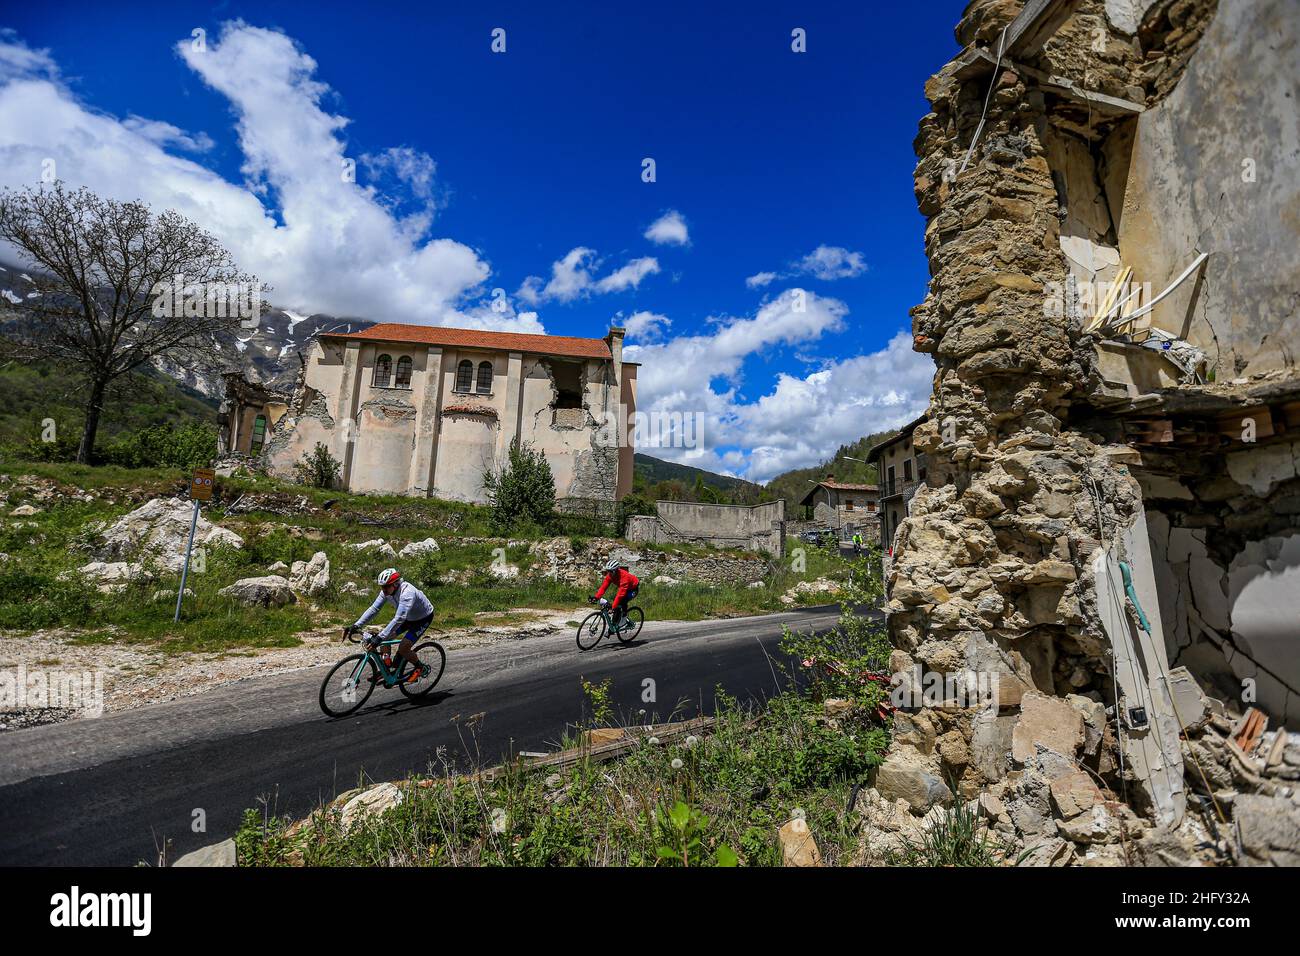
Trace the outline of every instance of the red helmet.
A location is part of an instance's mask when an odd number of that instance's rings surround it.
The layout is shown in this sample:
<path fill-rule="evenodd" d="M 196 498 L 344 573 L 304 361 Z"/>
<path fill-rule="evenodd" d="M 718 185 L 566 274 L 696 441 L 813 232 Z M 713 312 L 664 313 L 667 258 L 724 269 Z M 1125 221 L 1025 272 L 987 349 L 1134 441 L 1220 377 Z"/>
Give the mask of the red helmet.
<path fill-rule="evenodd" d="M 395 585 L 400 583 L 401 577 L 400 572 L 392 568 L 387 568 L 380 572 L 378 579 L 378 583 L 381 588 L 390 585 Z"/>

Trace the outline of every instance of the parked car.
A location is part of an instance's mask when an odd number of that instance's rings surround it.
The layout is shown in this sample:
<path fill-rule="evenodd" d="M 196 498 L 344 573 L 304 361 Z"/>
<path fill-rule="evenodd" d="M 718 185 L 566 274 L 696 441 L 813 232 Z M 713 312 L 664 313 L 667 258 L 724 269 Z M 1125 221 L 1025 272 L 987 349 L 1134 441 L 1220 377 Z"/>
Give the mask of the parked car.
<path fill-rule="evenodd" d="M 833 529 L 825 528 L 820 529 L 811 529 L 799 533 L 798 537 L 803 541 L 811 545 L 822 547 L 836 547 L 836 534 Z"/>

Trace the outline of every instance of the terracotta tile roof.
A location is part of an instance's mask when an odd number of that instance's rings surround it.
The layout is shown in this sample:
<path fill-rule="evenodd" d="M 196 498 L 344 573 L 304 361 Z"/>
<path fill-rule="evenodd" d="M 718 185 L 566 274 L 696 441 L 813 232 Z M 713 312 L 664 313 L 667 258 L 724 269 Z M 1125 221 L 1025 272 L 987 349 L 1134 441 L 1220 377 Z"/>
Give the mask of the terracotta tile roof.
<path fill-rule="evenodd" d="M 379 323 L 362 331 L 344 334 L 330 333 L 322 337 L 419 344 L 547 354 L 584 358 L 611 359 L 609 345 L 602 339 L 487 331 L 396 323 Z"/>
<path fill-rule="evenodd" d="M 878 491 L 878 485 L 870 484 L 864 484 L 846 483 L 829 480 L 826 480 L 819 483 L 823 486 L 834 490 L 855 491 L 866 491 L 873 492 Z"/>

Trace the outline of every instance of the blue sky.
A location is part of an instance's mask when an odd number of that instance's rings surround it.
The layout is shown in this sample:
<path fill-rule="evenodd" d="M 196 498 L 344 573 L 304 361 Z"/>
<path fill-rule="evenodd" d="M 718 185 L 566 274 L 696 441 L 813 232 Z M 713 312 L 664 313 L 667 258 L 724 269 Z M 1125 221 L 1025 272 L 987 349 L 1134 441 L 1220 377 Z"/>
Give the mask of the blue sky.
<path fill-rule="evenodd" d="M 277 306 L 368 318 L 599 336 L 615 321 L 627 322 L 641 373 L 641 407 L 703 415 L 704 445 L 650 452 L 758 479 L 823 458 L 841 442 L 907 420 L 925 406 L 932 366 L 900 338 L 927 282 L 921 219 L 912 196 L 913 136 L 926 107 L 922 84 L 957 49 L 951 32 L 964 4 L 934 0 L 925 4 L 466 4 L 377 8 L 289 3 L 136 5 L 129 11 L 91 3 L 10 6 L 0 26 L 0 164 L 4 186 L 36 184 L 48 159 L 66 182 L 178 209 L 219 234 L 244 266 L 272 285 Z M 794 28 L 806 30 L 807 53 L 791 51 Z M 492 53 L 492 30 L 505 29 L 505 53 Z M 656 182 L 641 179 L 646 157 L 654 159 Z"/>

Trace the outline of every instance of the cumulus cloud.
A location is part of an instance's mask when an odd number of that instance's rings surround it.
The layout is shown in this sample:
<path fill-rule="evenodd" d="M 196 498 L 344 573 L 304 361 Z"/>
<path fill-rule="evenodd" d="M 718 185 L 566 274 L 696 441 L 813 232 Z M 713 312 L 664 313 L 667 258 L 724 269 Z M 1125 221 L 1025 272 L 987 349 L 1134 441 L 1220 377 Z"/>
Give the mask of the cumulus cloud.
<path fill-rule="evenodd" d="M 431 324 L 480 323 L 483 327 L 540 331 L 536 313 L 493 309 L 482 298 L 490 268 L 477 251 L 448 237 L 427 237 L 436 189 L 433 161 L 424 154 L 401 147 L 370 153 L 360 166 L 399 184 L 414 209 L 405 215 L 372 184 L 356 182 L 341 134 L 349 120 L 322 107 L 330 88 L 316 78 L 316 62 L 286 34 L 237 21 L 225 24 L 218 41 L 197 52 L 187 39 L 178 43 L 175 51 L 202 81 L 229 101 L 243 158 L 242 183 L 232 183 L 192 160 L 168 151 L 203 146 L 202 134 L 190 135 L 167 123 L 136 116 L 120 119 L 86 105 L 63 84 L 49 52 L 30 49 L 10 31 L 0 36 L 0 184 L 18 187 L 37 183 L 51 159 L 59 179 L 117 199 L 142 199 L 158 211 L 170 207 L 210 229 L 232 252 L 242 268 L 272 286 L 271 302 L 308 314 L 319 312 Z"/>
<path fill-rule="evenodd" d="M 174 147 L 190 152 L 206 152 L 216 145 L 207 133 L 190 134 L 172 124 L 161 121 L 147 119 L 131 114 L 122 122 L 125 127 L 161 147 Z"/>
<path fill-rule="evenodd" d="M 517 291 L 516 297 L 533 306 L 545 301 L 569 302 L 595 294 L 613 293 L 637 287 L 645 277 L 660 271 L 659 262 L 653 257 L 636 258 L 598 280 L 594 274 L 603 265 L 595 250 L 585 247 L 575 247 L 561 259 L 553 263 L 549 282 L 537 276 L 528 276 Z"/>
<path fill-rule="evenodd" d="M 857 276 L 866 270 L 866 265 L 860 252 L 853 252 L 841 247 L 819 245 L 815 250 L 802 258 L 796 268 L 801 273 L 825 280 L 832 280 Z"/>
<path fill-rule="evenodd" d="M 866 271 L 867 266 L 861 253 L 836 246 L 819 245 L 811 252 L 790 264 L 785 272 L 762 271 L 745 278 L 746 286 L 752 289 L 764 287 L 778 279 L 807 276 L 826 281 L 855 277 Z"/>
<path fill-rule="evenodd" d="M 774 348 L 807 345 L 843 328 L 848 309 L 842 302 L 801 290 L 788 290 L 747 317 L 720 320 L 709 334 L 676 337 L 662 343 L 628 345 L 626 358 L 643 363 L 638 375 L 638 407 L 639 411 L 702 416 L 702 442 L 695 448 L 658 447 L 651 454 L 761 482 L 791 468 L 807 466 L 825 458 L 829 450 L 869 433 L 901 425 L 925 410 L 932 387 L 933 362 L 911 350 L 911 336 L 902 330 L 879 352 L 828 361 L 804 377 L 781 373 L 769 391 L 750 401 L 741 394 L 744 361 Z"/>
<path fill-rule="evenodd" d="M 681 213 L 675 210 L 669 210 L 652 223 L 644 233 L 644 237 L 657 244 L 686 246 L 690 243 L 687 223 Z"/>
<path fill-rule="evenodd" d="M 627 317 L 623 322 L 627 337 L 645 342 L 651 342 L 660 340 L 672 322 L 667 316 L 647 311 L 638 311 Z"/>

